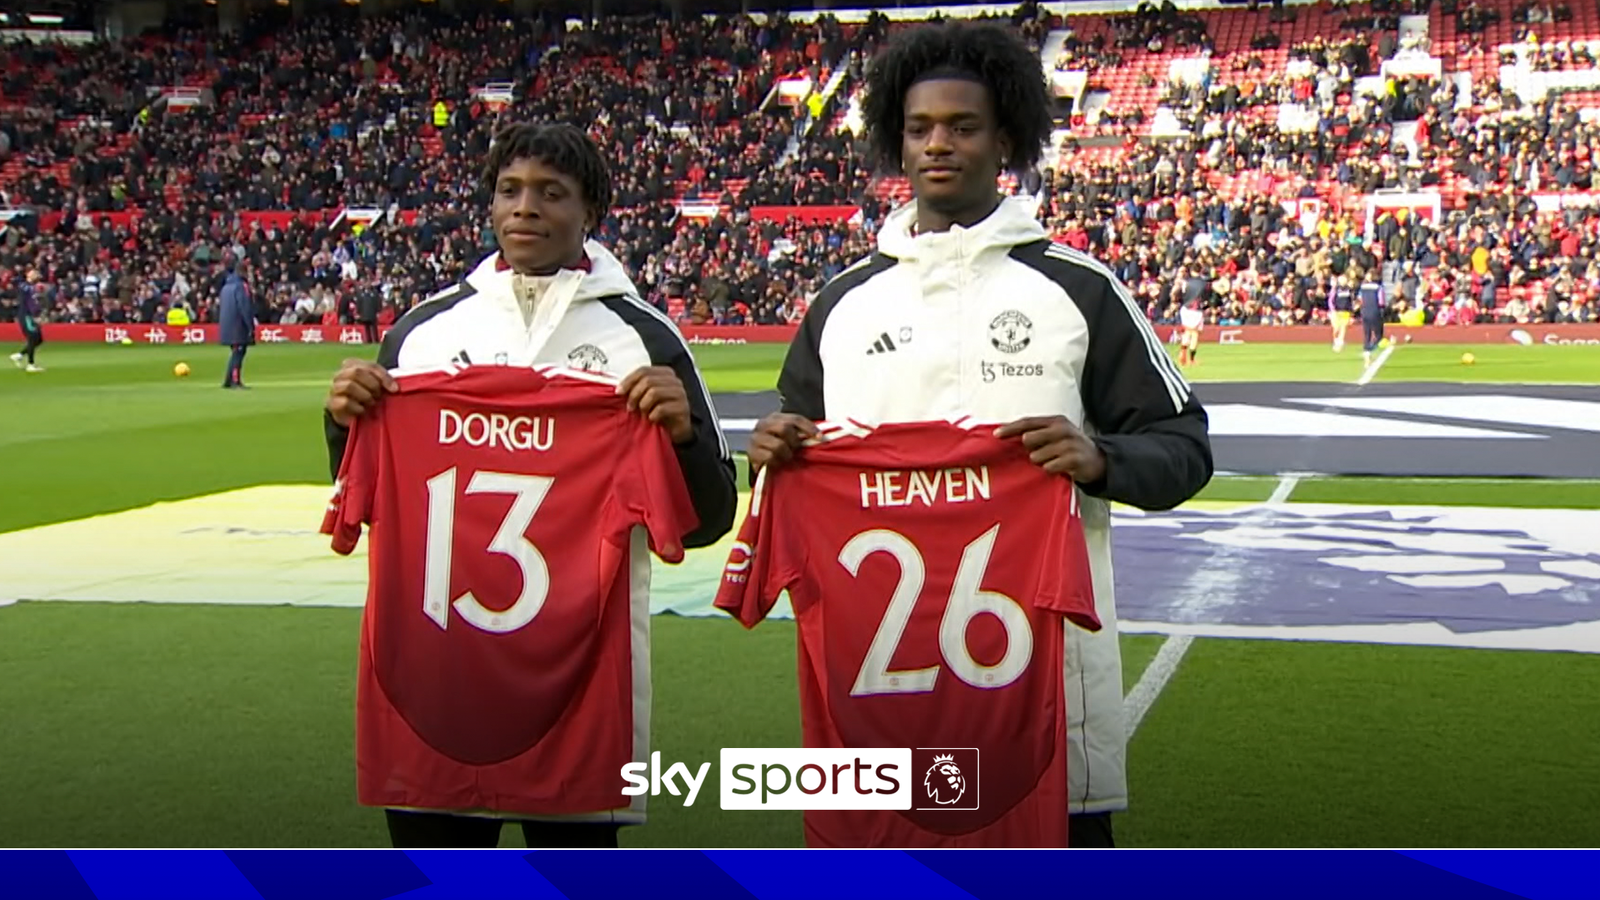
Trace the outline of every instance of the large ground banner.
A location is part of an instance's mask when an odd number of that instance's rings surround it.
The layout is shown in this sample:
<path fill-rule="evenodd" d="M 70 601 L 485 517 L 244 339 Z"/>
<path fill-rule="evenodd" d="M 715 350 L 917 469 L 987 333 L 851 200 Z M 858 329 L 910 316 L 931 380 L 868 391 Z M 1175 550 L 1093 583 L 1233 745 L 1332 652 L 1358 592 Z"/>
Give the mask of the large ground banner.
<path fill-rule="evenodd" d="M 1149 513 L 1118 507 L 1111 512 L 1119 620 L 1128 632 L 1600 653 L 1600 512 L 1592 510 L 1318 504 L 1253 504 L 1194 501 L 1173 512 Z M 333 553 L 319 528 L 330 485 L 263 485 L 0 534 L 0 606 L 20 600 L 361 607 L 366 599 L 369 561 L 365 539 L 351 557 Z M 712 547 L 690 551 L 680 565 L 652 564 L 651 612 L 693 617 L 721 617 L 711 602 L 737 536 L 729 534 Z M 787 600 L 780 600 L 769 616 L 792 618 Z"/>

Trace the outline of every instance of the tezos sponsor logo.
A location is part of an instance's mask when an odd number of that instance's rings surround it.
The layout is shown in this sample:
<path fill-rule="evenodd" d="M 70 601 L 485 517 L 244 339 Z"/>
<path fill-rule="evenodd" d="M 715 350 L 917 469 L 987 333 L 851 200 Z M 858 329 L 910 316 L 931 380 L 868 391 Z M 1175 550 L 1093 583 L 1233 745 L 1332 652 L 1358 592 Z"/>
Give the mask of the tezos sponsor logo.
<path fill-rule="evenodd" d="M 980 361 L 980 372 L 983 383 L 991 383 L 1001 378 L 1015 378 L 1042 377 L 1044 373 L 1044 366 L 1038 363 L 1021 365 L 1001 362 Z"/>

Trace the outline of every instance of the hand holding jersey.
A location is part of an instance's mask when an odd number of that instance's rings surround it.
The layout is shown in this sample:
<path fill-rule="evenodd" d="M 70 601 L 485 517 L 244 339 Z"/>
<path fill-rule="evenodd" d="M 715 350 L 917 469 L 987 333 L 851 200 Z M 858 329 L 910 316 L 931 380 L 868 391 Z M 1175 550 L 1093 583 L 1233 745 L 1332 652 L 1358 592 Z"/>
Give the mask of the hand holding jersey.
<path fill-rule="evenodd" d="M 641 415 L 649 422 L 663 426 L 671 437 L 674 444 L 685 444 L 694 438 L 690 408 L 685 387 L 675 372 L 663 365 L 638 368 L 625 377 L 618 386 L 617 392 L 627 397 L 627 409 Z"/>
<path fill-rule="evenodd" d="M 375 408 L 382 396 L 398 390 L 398 383 L 385 367 L 369 360 L 347 359 L 335 375 L 325 407 L 332 420 L 341 428 L 350 428 L 353 422 Z"/>
<path fill-rule="evenodd" d="M 795 452 L 807 441 L 818 436 L 817 424 L 803 416 L 781 412 L 771 414 L 760 420 L 752 433 L 747 453 L 750 470 L 754 473 L 770 466 L 782 465 L 792 459 Z"/>
<path fill-rule="evenodd" d="M 1030 460 L 1050 474 L 1068 476 L 1077 483 L 1088 485 L 1103 482 L 1106 466 L 1105 453 L 1065 416 L 1034 417 L 1016 420 L 996 430 L 995 435 L 999 438 L 1019 437 L 1024 447 L 1030 450 Z"/>

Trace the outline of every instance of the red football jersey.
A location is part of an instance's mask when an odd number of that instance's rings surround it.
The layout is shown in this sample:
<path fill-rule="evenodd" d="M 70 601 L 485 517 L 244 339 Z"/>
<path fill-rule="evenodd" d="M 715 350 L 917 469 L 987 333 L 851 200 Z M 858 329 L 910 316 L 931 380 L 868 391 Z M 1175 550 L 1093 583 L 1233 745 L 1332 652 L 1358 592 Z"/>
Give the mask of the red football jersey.
<path fill-rule="evenodd" d="M 787 589 L 799 624 L 799 677 L 805 747 L 977 748 L 978 774 L 964 773 L 977 809 L 939 808 L 944 799 L 916 803 L 925 773 L 911 772 L 913 810 L 808 810 L 804 817 L 808 845 L 822 847 L 1009 847 L 1066 846 L 1068 813 L 1066 716 L 1064 682 L 1064 618 L 1092 630 L 1099 628 L 1074 485 L 1033 465 L 1019 441 L 995 439 L 992 425 L 968 426 L 939 422 L 828 429 L 823 442 L 803 449 L 792 464 L 762 474 L 715 603 L 749 627 L 760 621 Z"/>
<path fill-rule="evenodd" d="M 562 817 L 601 814 L 623 821 L 642 819 L 642 799 L 623 796 L 622 766 L 648 758 L 648 547 L 669 563 L 682 560 L 681 538 L 698 523 L 666 430 L 629 411 L 611 379 L 560 370 L 472 367 L 400 376 L 398 390 L 352 428 L 334 498 L 321 527 L 340 554 L 352 552 L 364 523 L 369 523 L 369 589 L 362 630 L 357 699 L 358 794 L 360 803 L 377 806 Z"/>

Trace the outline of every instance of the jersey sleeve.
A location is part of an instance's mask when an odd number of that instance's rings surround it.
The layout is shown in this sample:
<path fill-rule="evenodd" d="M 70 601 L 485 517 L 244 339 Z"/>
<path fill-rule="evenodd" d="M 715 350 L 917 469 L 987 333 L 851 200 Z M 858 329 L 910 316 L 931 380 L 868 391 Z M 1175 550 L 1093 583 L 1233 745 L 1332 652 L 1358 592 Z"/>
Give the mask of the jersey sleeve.
<path fill-rule="evenodd" d="M 699 526 L 699 519 L 681 467 L 665 430 L 636 414 L 626 413 L 632 421 L 633 484 L 627 509 L 634 522 L 644 522 L 652 551 L 665 562 L 678 563 L 684 558 L 684 538 Z"/>
<path fill-rule="evenodd" d="M 747 628 L 752 628 L 766 617 L 783 591 L 797 580 L 797 571 L 789 556 L 790 543 L 777 533 L 777 518 L 772 509 L 773 493 L 768 478 L 769 470 L 763 469 L 757 475 L 751 495 L 749 508 L 729 555 L 714 603 L 715 607 L 731 614 Z"/>
<path fill-rule="evenodd" d="M 377 450 L 382 426 L 375 415 L 354 422 L 344 452 L 332 494 L 319 532 L 332 536 L 332 549 L 342 555 L 348 555 L 355 549 L 364 524 L 370 521 L 377 481 Z"/>
<path fill-rule="evenodd" d="M 1058 495 L 1052 522 L 1042 524 L 1041 532 L 1048 536 L 1042 551 L 1039 586 L 1034 602 L 1038 608 L 1058 613 L 1080 627 L 1090 631 L 1099 631 L 1102 627 L 1096 609 L 1090 558 L 1080 516 L 1080 509 L 1077 489 L 1068 481 Z"/>

